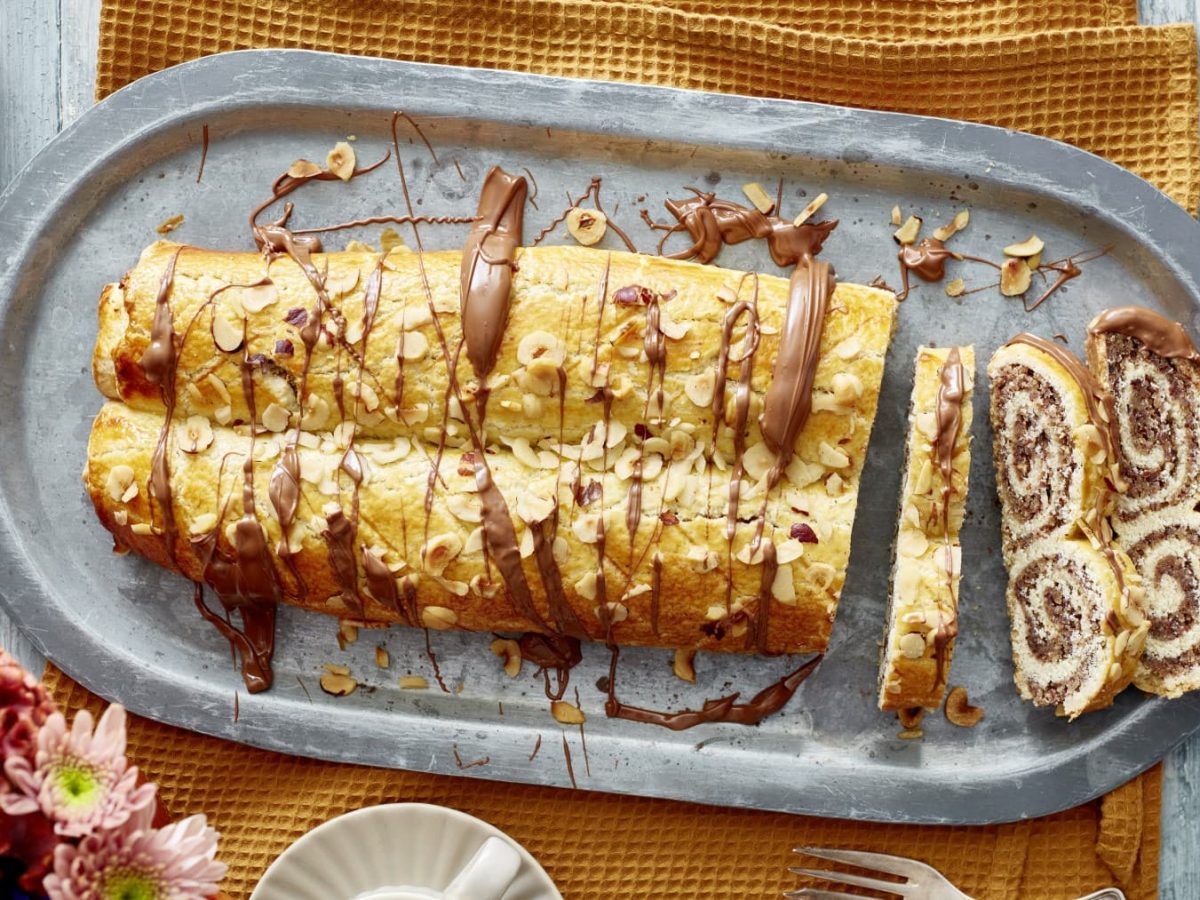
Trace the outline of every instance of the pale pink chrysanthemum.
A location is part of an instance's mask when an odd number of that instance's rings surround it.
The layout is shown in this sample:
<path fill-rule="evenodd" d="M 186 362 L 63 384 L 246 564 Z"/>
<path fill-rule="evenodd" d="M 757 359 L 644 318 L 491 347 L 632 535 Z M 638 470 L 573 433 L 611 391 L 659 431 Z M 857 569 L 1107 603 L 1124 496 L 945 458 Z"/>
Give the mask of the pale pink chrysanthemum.
<path fill-rule="evenodd" d="M 11 815 L 23 815 L 39 810 L 54 823 L 56 833 L 70 837 L 83 837 L 98 829 L 111 829 L 125 823 L 133 811 L 149 807 L 154 801 L 156 788 L 153 784 L 137 785 L 137 768 L 128 766 L 125 755 L 126 741 L 124 708 L 115 704 L 106 710 L 93 731 L 93 718 L 86 709 L 78 712 L 69 731 L 64 716 L 57 711 L 49 717 L 38 734 L 38 746 L 33 764 L 21 757 L 5 759 L 4 770 L 11 784 L 10 792 L 0 797 L 0 808 Z"/>
<path fill-rule="evenodd" d="M 226 865 L 215 860 L 218 833 L 208 826 L 204 815 L 196 815 L 156 830 L 151 826 L 153 812 L 149 807 L 136 810 L 120 828 L 91 834 L 76 845 L 63 843 L 55 851 L 54 871 L 45 877 L 44 886 L 50 900 L 200 900 L 214 896 L 227 869 Z"/>

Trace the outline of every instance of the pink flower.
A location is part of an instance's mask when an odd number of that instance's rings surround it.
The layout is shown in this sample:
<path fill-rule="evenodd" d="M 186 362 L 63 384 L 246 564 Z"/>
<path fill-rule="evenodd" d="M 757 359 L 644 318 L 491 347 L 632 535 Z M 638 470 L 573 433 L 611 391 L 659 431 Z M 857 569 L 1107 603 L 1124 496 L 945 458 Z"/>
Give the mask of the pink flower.
<path fill-rule="evenodd" d="M 148 806 L 134 812 L 120 828 L 89 835 L 77 845 L 63 843 L 55 851 L 54 871 L 45 877 L 44 886 L 51 900 L 97 900 L 111 898 L 134 900 L 200 900 L 214 895 L 228 866 L 215 860 L 218 833 L 208 826 L 204 815 L 196 815 L 160 829 L 151 828 L 153 813 Z"/>
<path fill-rule="evenodd" d="M 124 708 L 114 704 L 104 712 L 93 734 L 93 717 L 85 709 L 77 713 L 72 727 L 68 731 L 64 715 L 55 711 L 39 731 L 34 763 L 23 757 L 7 758 L 3 769 L 11 784 L 10 792 L 0 796 L 0 809 L 11 815 L 18 816 L 40 811 L 53 822 L 56 833 L 70 837 L 83 837 L 98 829 L 112 829 L 124 823 L 134 811 L 151 806 L 157 788 L 152 784 L 137 786 L 137 768 L 128 766 L 125 756 L 126 739 Z"/>
<path fill-rule="evenodd" d="M 25 670 L 4 650 L 0 648 L 0 757 L 5 759 L 20 756 L 33 762 L 36 748 L 36 737 L 39 730 L 56 708 L 44 687 L 35 677 Z M 0 794 L 10 789 L 8 783 L 0 776 Z"/>

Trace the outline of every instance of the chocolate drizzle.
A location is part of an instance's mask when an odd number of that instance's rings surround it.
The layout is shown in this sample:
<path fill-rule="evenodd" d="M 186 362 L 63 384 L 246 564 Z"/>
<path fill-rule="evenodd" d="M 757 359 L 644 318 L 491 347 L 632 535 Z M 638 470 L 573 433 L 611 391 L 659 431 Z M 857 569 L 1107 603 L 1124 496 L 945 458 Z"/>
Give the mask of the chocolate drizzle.
<path fill-rule="evenodd" d="M 665 232 L 658 248 L 660 255 L 667 239 L 674 233 L 686 231 L 694 242 L 685 250 L 667 254 L 668 258 L 689 260 L 694 258 L 705 265 L 714 259 L 723 245 L 741 243 L 750 239 L 765 239 L 773 260 L 780 266 L 796 265 L 804 256 L 818 253 L 823 242 L 837 225 L 837 220 L 797 225 L 776 216 L 765 215 L 755 208 L 716 198 L 714 194 L 689 187 L 695 196 L 681 200 L 667 200 L 664 205 L 677 222 L 671 225 L 656 224 L 643 209 L 642 218 L 650 228 Z"/>
<path fill-rule="evenodd" d="M 676 731 L 683 730 L 705 723 L 724 722 L 746 725 L 753 725 L 784 707 L 798 688 L 817 668 L 824 655 L 818 655 L 807 661 L 798 668 L 758 693 L 749 702 L 738 704 L 740 693 L 734 693 L 720 698 L 707 700 L 699 710 L 686 710 L 667 712 L 643 708 L 622 703 L 615 695 L 615 679 L 619 648 L 610 646 L 611 653 L 606 706 L 606 713 L 609 717 L 656 725 Z"/>
<path fill-rule="evenodd" d="M 828 302 L 834 290 L 835 275 L 830 265 L 806 255 L 791 274 L 788 304 L 778 353 L 759 422 L 765 442 L 778 455 L 769 484 L 773 486 L 792 455 L 796 437 L 803 428 L 811 411 L 811 396 L 822 331 Z"/>
<path fill-rule="evenodd" d="M 1089 323 L 1088 330 L 1090 334 L 1122 334 L 1137 340 L 1158 356 L 1170 359 L 1185 359 L 1200 362 L 1200 356 L 1182 324 L 1147 308 L 1135 306 L 1123 306 L 1108 309 L 1101 312 Z"/>
<path fill-rule="evenodd" d="M 935 687 L 943 682 L 946 666 L 946 649 L 958 631 L 954 575 L 954 564 L 950 534 L 950 501 L 953 494 L 953 465 L 956 445 L 962 429 L 962 407 L 966 394 L 966 376 L 958 347 L 951 347 L 939 372 L 939 387 L 936 398 L 935 417 L 936 433 L 932 448 L 942 479 L 942 523 L 948 585 L 952 606 L 949 618 L 944 615 L 935 633 L 934 652 L 936 662 Z"/>
<path fill-rule="evenodd" d="M 158 502 L 163 518 L 164 541 L 171 560 L 175 561 L 176 530 L 170 478 L 170 465 L 166 455 L 176 402 L 176 383 L 178 350 L 169 300 L 178 259 L 184 248 L 180 246 L 171 256 L 163 273 L 157 295 L 149 345 L 141 357 L 140 365 L 149 383 L 158 385 L 165 408 L 164 422 L 152 458 L 149 492 Z"/>
<path fill-rule="evenodd" d="M 521 241 L 527 182 L 523 177 L 509 175 L 498 167 L 493 167 L 485 178 L 478 205 L 478 219 L 472 227 L 464 247 L 461 264 L 461 305 L 462 327 L 468 357 L 481 385 L 494 366 L 507 322 L 511 300 L 511 285 L 515 250 Z"/>

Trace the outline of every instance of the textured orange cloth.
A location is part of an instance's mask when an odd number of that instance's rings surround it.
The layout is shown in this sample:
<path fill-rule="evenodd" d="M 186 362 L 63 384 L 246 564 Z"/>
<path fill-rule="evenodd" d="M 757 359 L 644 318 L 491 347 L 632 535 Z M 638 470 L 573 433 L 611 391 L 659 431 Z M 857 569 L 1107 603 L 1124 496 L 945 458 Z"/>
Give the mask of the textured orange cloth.
<path fill-rule="evenodd" d="M 102 9 L 97 85 L 100 96 L 157 69 L 214 52 L 255 47 L 299 47 L 425 61 L 624 81 L 639 81 L 710 90 L 888 109 L 988 122 L 1061 139 L 1104 156 L 1148 178 L 1193 212 L 1200 197 L 1200 142 L 1197 137 L 1196 44 L 1191 26 L 1149 28 L 1119 24 L 1024 33 L 1003 24 L 1016 0 L 918 0 L 916 17 L 936 31 L 939 18 L 958 27 L 955 36 L 892 41 L 892 21 L 907 19 L 909 4 L 866 0 L 818 0 L 814 17 L 827 31 L 807 31 L 759 18 L 684 11 L 669 5 L 588 0 L 361 0 L 336 4 L 286 0 L 106 0 Z M 1033 27 L 1060 22 L 1090 23 L 1107 9 L 1109 22 L 1128 22 L 1131 3 L 1050 0 L 1024 9 Z M 764 0 L 667 0 L 678 7 L 746 9 L 753 17 L 773 14 Z"/>
<path fill-rule="evenodd" d="M 767 900 L 802 885 L 786 868 L 800 863 L 790 848 L 804 844 L 866 849 L 922 858 L 939 869 L 978 900 L 1065 900 L 1120 881 L 1131 900 L 1151 900 L 1157 895 L 1161 772 L 1158 766 L 1100 800 L 1045 818 L 1008 825 L 968 828 L 866 824 L 590 792 L 516 785 L 323 762 L 258 750 L 131 716 L 128 755 L 160 788 L 161 798 L 174 817 L 203 812 L 222 834 L 220 858 L 231 866 L 224 888 L 233 899 L 247 896 L 269 863 L 301 834 L 342 812 L 386 802 L 428 802 L 457 808 L 491 822 L 527 847 L 555 880 L 566 900 L 666 900 Z M 59 707 L 70 714 L 84 707 L 98 713 L 103 702 L 51 665 L 44 679 Z M 561 752 L 548 743 L 541 753 Z"/>
<path fill-rule="evenodd" d="M 1148 178 L 1193 212 L 1200 197 L 1195 41 L 1191 27 L 1137 28 L 1135 0 L 1048 0 L 1033 6 L 1019 0 L 826 0 L 794 4 L 763 0 L 661 0 L 641 3 L 592 0 L 358 0 L 334 5 L 293 0 L 104 0 L 96 88 L 100 97 L 147 73 L 206 54 L 250 47 L 300 47 L 417 60 L 815 100 L 984 121 L 1058 138 L 1096 152 Z M 205 811 L 223 833 L 222 858 L 232 866 L 226 888 L 234 898 L 246 896 L 270 861 L 301 833 L 341 812 L 384 801 L 421 801 L 445 804 L 478 815 L 510 833 L 540 858 L 567 898 L 767 898 L 801 884 L 786 872 L 793 845 L 810 844 L 863 848 L 920 857 L 941 869 L 965 891 L 978 898 L 1071 898 L 1118 880 L 1132 899 L 1157 895 L 1161 775 L 1158 767 L 1094 803 L 1031 822 L 980 828 L 903 827 L 817 819 L 374 769 L 283 756 L 181 731 L 135 717 L 130 724 L 130 756 L 155 780 L 175 815 Z M 59 704 L 69 711 L 101 701 L 51 666 L 46 677 Z"/>

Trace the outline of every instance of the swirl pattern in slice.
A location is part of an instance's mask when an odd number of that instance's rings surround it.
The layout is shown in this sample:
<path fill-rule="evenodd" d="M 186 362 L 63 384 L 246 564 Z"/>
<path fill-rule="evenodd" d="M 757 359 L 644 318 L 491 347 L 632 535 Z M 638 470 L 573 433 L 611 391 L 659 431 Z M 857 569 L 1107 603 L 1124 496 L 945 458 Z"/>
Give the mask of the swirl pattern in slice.
<path fill-rule="evenodd" d="M 1128 488 L 1115 499 L 1114 521 L 1118 542 L 1126 548 L 1144 582 L 1150 629 L 1135 682 L 1141 689 L 1172 697 L 1200 687 L 1200 505 L 1200 356 L 1180 324 L 1143 307 L 1120 307 L 1103 312 L 1089 325 L 1088 354 L 1092 371 L 1115 398 L 1121 457 L 1121 476 Z"/>
<path fill-rule="evenodd" d="M 1110 704 L 1114 696 L 1131 682 L 1148 627 L 1139 609 L 1144 596 L 1131 561 L 1113 542 L 1108 519 L 1115 486 L 1116 447 L 1111 400 L 1079 360 L 1063 348 L 1031 335 L 1019 335 L 996 352 L 989 366 L 996 477 L 1001 503 L 1005 561 L 1010 575 L 1007 593 L 1016 685 L 1021 696 L 1039 705 L 1054 705 L 1069 718 Z"/>

